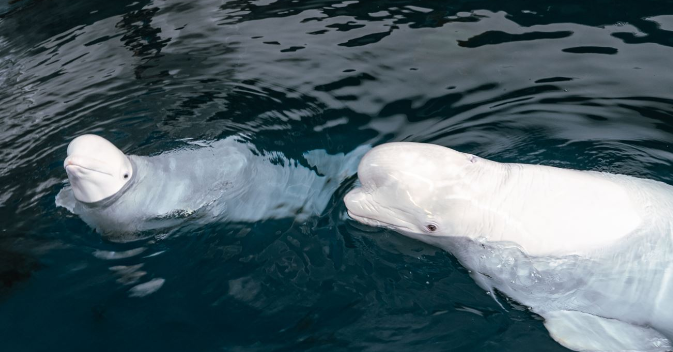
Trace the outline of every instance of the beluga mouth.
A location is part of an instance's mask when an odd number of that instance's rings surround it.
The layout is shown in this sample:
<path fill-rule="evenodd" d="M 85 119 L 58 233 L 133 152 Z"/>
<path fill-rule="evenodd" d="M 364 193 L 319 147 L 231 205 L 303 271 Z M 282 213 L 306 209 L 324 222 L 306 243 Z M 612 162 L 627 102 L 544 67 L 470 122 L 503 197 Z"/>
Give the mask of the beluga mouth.
<path fill-rule="evenodd" d="M 84 170 L 91 172 L 94 172 L 103 174 L 107 175 L 111 177 L 113 176 L 111 172 L 102 170 L 98 168 L 91 167 L 87 167 L 80 164 L 78 164 L 74 162 L 70 159 L 66 159 L 64 167 L 65 167 L 66 171 L 69 175 L 75 173 L 79 172 L 80 173 Z"/>
<path fill-rule="evenodd" d="M 378 220 L 371 218 L 366 217 L 357 215 L 352 212 L 353 211 L 347 210 L 347 213 L 350 218 L 358 222 L 369 226 L 378 227 L 387 227 L 393 229 L 397 228 L 396 227 L 396 226 L 388 223 L 382 222 Z"/>

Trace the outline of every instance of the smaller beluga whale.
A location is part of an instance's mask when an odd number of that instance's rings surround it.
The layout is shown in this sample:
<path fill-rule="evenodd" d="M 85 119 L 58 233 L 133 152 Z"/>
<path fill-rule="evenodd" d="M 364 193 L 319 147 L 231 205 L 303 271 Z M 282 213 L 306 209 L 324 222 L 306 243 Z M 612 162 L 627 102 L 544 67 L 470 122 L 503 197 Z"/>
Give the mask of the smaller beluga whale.
<path fill-rule="evenodd" d="M 563 346 L 575 351 L 671 351 L 673 338 L 673 187 L 661 182 L 610 173 L 564 169 L 538 165 L 499 163 L 437 145 L 401 142 L 380 145 L 367 152 L 360 162 L 358 176 L 361 186 L 349 191 L 344 200 L 350 217 L 363 224 L 391 229 L 401 234 L 441 248 L 453 254 L 469 272 L 478 285 L 489 292 L 498 292 L 528 307 L 543 318 L 550 335 Z"/>
<path fill-rule="evenodd" d="M 327 206 L 333 193 L 344 179 L 355 173 L 360 158 L 371 147 L 361 146 L 347 154 L 330 155 L 324 150 L 315 150 L 304 153 L 302 162 L 288 158 L 279 153 L 262 153 L 238 135 L 211 142 L 193 142 L 182 148 L 151 156 L 126 155 L 109 141 L 97 135 L 87 134 L 73 139 L 68 146 L 64 165 L 69 182 L 56 196 L 56 205 L 66 208 L 111 241 L 127 241 L 137 239 L 143 231 L 164 229 L 185 223 L 197 225 L 212 222 L 253 223 L 261 220 L 290 218 L 301 221 L 313 215 L 319 215 Z"/>

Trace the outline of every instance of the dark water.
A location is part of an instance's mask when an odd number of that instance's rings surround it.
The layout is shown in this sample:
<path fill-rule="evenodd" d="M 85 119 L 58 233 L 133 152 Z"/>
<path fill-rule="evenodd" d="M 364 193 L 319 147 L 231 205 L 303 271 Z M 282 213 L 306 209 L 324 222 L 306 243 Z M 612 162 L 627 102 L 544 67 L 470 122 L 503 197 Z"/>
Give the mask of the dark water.
<path fill-rule="evenodd" d="M 291 219 L 250 223 L 242 229 L 220 224 L 140 243 L 120 244 L 107 242 L 63 208 L 56 208 L 53 200 L 67 178 L 62 166 L 68 141 L 82 133 L 97 133 L 111 140 L 127 153 L 147 155 L 179 147 L 184 139 L 215 140 L 243 132 L 260 150 L 281 152 L 295 159 L 313 148 L 346 153 L 361 145 L 403 140 L 436 143 L 500 161 L 514 161 L 623 173 L 673 183 L 670 166 L 673 161 L 673 1 L 248 1 L 14 0 L 0 3 L 0 349 L 4 351 L 295 351 L 299 350 L 390 351 L 563 351 L 548 335 L 539 318 L 511 302 L 502 310 L 449 255 L 391 232 L 360 226 L 347 220 L 341 198 L 352 186 L 354 178 L 347 180 L 334 195 L 330 206 L 320 215 L 300 224 Z M 164 278 L 161 289 L 144 297 L 133 297 L 132 286 Z M 124 259 L 112 254 L 139 248 L 145 251 Z"/>

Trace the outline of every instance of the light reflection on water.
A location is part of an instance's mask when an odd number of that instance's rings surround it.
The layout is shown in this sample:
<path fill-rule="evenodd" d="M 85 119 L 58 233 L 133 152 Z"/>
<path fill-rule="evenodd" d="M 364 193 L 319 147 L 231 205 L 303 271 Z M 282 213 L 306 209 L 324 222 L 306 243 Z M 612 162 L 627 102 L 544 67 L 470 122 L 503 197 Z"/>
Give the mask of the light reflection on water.
<path fill-rule="evenodd" d="M 621 173 L 670 182 L 672 85 L 670 67 L 673 6 L 663 1 L 647 5 L 636 2 L 496 2 L 326 1 L 22 1 L 0 6 L 0 176 L 0 328 L 6 350 L 38 350 L 43 346 L 87 350 L 109 346 L 128 349 L 361 350 L 483 350 L 504 351 L 534 345 L 541 350 L 562 350 L 526 308 L 502 311 L 448 254 L 390 233 L 359 226 L 346 219 L 341 199 L 355 179 L 345 180 L 322 215 L 298 224 L 291 219 L 250 224 L 216 224 L 176 236 L 129 244 L 107 243 L 75 217 L 53 204 L 66 176 L 62 168 L 66 144 L 81 133 L 101 133 L 127 153 L 148 155 L 180 147 L 185 139 L 214 140 L 241 133 L 259 149 L 299 159 L 305 151 L 316 149 L 347 153 L 360 145 L 402 140 L 437 143 L 499 161 L 514 161 Z M 157 282 L 165 279 L 159 290 L 142 298 L 129 298 L 132 284 Z"/>

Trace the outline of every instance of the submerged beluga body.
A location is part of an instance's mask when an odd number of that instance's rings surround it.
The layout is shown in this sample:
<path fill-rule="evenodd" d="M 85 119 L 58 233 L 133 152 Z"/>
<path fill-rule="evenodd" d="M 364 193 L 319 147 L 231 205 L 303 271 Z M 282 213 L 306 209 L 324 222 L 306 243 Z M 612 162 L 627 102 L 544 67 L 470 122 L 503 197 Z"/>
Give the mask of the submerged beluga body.
<path fill-rule="evenodd" d="M 671 351 L 673 338 L 673 187 L 660 182 L 627 176 L 597 172 L 572 170 L 536 165 L 498 163 L 436 145 L 413 143 L 391 143 L 376 147 L 364 155 L 357 172 L 361 186 L 346 194 L 345 201 L 350 217 L 363 224 L 388 228 L 451 252 L 467 269 L 478 285 L 490 292 L 495 290 L 528 307 L 545 319 L 545 325 L 553 338 L 566 347 L 578 351 Z"/>
<path fill-rule="evenodd" d="M 126 155 L 104 138 L 94 135 L 83 135 L 71 141 L 64 164 L 70 184 L 62 189 L 56 199 L 57 205 L 65 207 L 109 239 L 122 241 L 135 239 L 137 234 L 143 231 L 166 228 L 186 222 L 197 225 L 216 221 L 238 223 L 247 223 L 269 219 L 292 218 L 302 220 L 312 215 L 319 215 L 326 207 L 339 182 L 355 172 L 359 159 L 370 148 L 360 147 L 348 154 L 329 155 L 323 149 L 304 153 L 305 166 L 278 153 L 264 155 L 238 137 L 231 137 L 215 142 L 192 144 L 185 148 L 151 156 Z"/>

